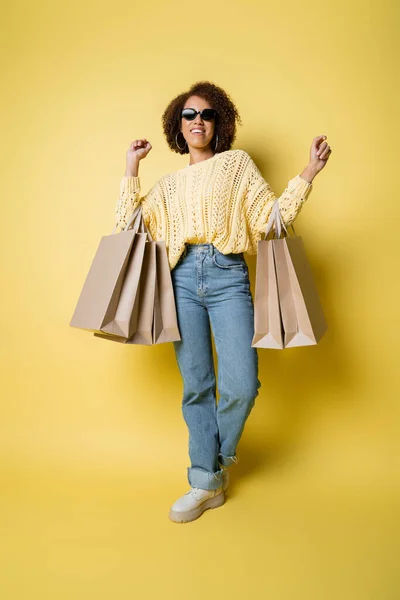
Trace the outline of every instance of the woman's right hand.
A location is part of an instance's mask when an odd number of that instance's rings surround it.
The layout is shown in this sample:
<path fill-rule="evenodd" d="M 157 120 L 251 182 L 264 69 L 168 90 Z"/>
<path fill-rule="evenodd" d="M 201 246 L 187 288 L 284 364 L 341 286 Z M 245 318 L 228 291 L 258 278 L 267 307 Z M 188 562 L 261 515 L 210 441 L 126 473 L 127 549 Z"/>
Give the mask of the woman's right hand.
<path fill-rule="evenodd" d="M 150 142 L 145 138 L 141 139 L 137 139 L 130 144 L 126 154 L 126 172 L 133 172 L 137 166 L 140 160 L 146 157 L 152 148 Z"/>

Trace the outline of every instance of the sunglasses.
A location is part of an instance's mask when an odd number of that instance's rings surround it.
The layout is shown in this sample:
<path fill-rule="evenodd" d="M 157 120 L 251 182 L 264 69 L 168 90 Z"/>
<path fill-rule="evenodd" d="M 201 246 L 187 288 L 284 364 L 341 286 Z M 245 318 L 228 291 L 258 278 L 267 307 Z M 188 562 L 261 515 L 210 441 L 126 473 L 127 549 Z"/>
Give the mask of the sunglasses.
<path fill-rule="evenodd" d="M 215 109 L 210 108 L 206 108 L 201 111 L 197 111 L 192 108 L 184 108 L 181 112 L 181 117 L 185 118 L 186 120 L 191 121 L 195 119 L 198 113 L 205 121 L 209 121 L 216 117 L 218 113 Z"/>

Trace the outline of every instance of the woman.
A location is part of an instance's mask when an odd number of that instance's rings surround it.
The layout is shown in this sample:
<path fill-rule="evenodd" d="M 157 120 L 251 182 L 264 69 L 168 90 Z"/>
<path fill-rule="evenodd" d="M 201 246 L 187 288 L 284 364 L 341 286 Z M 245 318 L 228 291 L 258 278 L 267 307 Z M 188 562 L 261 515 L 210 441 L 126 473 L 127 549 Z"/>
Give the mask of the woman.
<path fill-rule="evenodd" d="M 198 518 L 206 508 L 214 508 L 224 503 L 228 480 L 227 466 L 238 462 L 236 449 L 259 389 L 257 349 L 251 347 L 254 330 L 254 316 L 248 269 L 243 253 L 255 254 L 276 197 L 247 151 L 230 148 L 236 136 L 236 121 L 240 122 L 238 111 L 226 92 L 210 82 L 200 81 L 171 101 L 162 117 L 164 134 L 171 150 L 180 154 L 189 154 L 190 160 L 185 167 L 161 177 L 144 197 L 140 195 L 139 162 L 147 156 L 152 147 L 148 139 L 138 139 L 131 143 L 126 156 L 126 171 L 120 185 L 120 192 L 115 211 L 119 226 L 124 229 L 131 214 L 140 202 L 145 223 L 154 240 L 165 240 L 173 282 L 181 341 L 172 342 L 183 383 L 182 412 L 189 431 L 189 451 L 191 465 L 188 470 L 189 491 L 172 504 L 169 515 L 174 522 L 186 522 Z M 279 199 L 280 210 L 286 227 L 293 222 L 311 191 L 313 178 L 325 165 L 331 152 L 324 135 L 313 138 L 310 153 L 310 161 L 304 170 L 293 178 Z M 216 382 L 212 352 L 211 329 L 214 337 L 218 361 L 218 379 L 219 401 L 216 405 Z"/>

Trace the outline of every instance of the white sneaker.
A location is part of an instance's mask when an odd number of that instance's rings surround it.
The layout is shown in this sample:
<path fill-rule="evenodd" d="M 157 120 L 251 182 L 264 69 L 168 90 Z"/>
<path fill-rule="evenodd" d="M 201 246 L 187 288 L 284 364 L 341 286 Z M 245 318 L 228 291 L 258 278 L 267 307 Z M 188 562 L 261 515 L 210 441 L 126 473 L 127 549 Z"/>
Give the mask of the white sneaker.
<path fill-rule="evenodd" d="M 175 502 L 170 509 L 169 517 L 172 521 L 180 523 L 195 520 L 207 509 L 220 507 L 225 501 L 223 487 L 221 486 L 214 490 L 206 490 L 194 487 L 191 487 L 190 491 L 185 494 L 177 500 Z"/>

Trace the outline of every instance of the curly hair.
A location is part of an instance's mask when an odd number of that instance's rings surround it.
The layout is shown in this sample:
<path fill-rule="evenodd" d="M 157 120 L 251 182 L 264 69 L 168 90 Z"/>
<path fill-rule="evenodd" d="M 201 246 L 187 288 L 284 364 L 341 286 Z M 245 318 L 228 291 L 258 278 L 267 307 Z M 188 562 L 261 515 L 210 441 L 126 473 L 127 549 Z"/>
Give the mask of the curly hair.
<path fill-rule="evenodd" d="M 196 95 L 201 97 L 208 102 L 218 113 L 215 123 L 213 141 L 218 133 L 218 153 L 231 149 L 232 144 L 236 138 L 236 121 L 242 126 L 242 121 L 237 109 L 231 98 L 223 89 L 208 81 L 199 81 L 191 86 L 189 90 L 180 94 L 173 99 L 165 110 L 162 116 L 162 122 L 163 130 L 167 143 L 171 150 L 180 154 L 189 154 L 187 143 L 184 149 L 180 149 L 176 143 L 176 136 L 181 130 L 181 111 L 189 97 Z"/>

